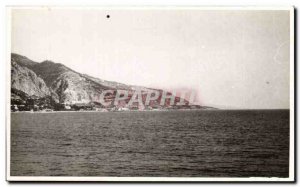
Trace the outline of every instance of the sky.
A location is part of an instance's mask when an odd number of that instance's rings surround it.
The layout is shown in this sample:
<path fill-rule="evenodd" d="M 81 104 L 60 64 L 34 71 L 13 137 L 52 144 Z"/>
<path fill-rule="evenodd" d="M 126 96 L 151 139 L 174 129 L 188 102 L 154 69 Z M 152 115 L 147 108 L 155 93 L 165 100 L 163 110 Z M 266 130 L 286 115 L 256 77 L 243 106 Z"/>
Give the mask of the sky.
<path fill-rule="evenodd" d="M 11 26 L 11 51 L 27 57 L 38 62 L 49 60 L 63 64 L 81 73 L 85 73 L 102 79 L 135 85 L 172 90 L 196 90 L 199 102 L 203 105 L 213 106 L 222 108 L 245 109 L 266 109 L 289 108 L 289 93 L 290 75 L 289 71 L 290 51 L 290 23 L 289 10 L 215 10 L 183 9 L 94 9 L 40 8 L 12 9 Z"/>

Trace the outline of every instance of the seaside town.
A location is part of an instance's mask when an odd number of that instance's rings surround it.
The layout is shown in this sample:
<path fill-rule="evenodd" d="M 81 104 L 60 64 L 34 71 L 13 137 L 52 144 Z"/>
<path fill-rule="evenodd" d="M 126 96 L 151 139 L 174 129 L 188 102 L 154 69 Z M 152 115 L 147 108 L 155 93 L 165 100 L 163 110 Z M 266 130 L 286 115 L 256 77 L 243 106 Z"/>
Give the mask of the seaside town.
<path fill-rule="evenodd" d="M 90 102 L 86 103 L 82 102 L 66 103 L 58 103 L 53 100 L 50 96 L 40 98 L 36 96 L 29 96 L 22 92 L 17 90 L 12 90 L 11 105 L 11 112 L 42 112 L 65 111 L 94 111 L 105 112 L 114 111 L 112 112 L 121 111 L 157 111 L 178 110 L 182 110 L 203 109 L 208 107 L 196 105 L 188 105 L 190 104 L 182 105 L 170 104 L 170 99 L 166 99 L 165 105 L 161 105 L 156 101 L 150 102 L 149 106 L 137 102 L 132 104 L 130 104 L 124 100 L 119 102 L 115 105 L 112 98 L 109 106 L 105 106 L 99 102 Z"/>
<path fill-rule="evenodd" d="M 113 111 L 111 112 L 122 111 L 156 111 L 179 110 L 183 110 L 200 109 L 200 107 L 196 105 L 192 106 L 175 106 L 177 105 L 162 107 L 164 106 L 154 106 L 136 105 L 128 106 L 124 105 L 110 106 L 105 107 L 98 102 L 80 103 L 69 104 L 67 103 L 56 103 L 52 102 L 50 98 L 33 98 L 31 97 L 25 101 L 21 100 L 12 100 L 11 105 L 11 112 L 42 112 L 65 111 L 93 111 L 106 112 Z"/>

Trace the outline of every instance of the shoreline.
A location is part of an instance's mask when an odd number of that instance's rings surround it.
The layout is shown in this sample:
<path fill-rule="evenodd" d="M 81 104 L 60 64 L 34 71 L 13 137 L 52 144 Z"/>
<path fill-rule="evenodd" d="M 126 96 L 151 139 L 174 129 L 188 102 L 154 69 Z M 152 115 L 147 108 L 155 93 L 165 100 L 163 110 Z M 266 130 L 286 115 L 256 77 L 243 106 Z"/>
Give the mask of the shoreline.
<path fill-rule="evenodd" d="M 220 110 L 218 109 L 182 109 L 180 110 L 138 110 L 120 111 L 48 111 L 50 112 L 44 111 L 36 111 L 32 112 L 30 111 L 24 111 L 10 112 L 13 113 L 32 113 L 30 114 L 39 113 L 121 113 L 138 112 L 161 112 L 178 111 L 199 111 L 216 110 Z"/>
<path fill-rule="evenodd" d="M 47 114 L 56 113 L 121 113 L 140 112 L 170 112 L 179 111 L 183 112 L 190 111 L 270 111 L 283 110 L 290 111 L 290 109 L 182 109 L 180 110 L 141 110 L 121 111 L 50 111 L 52 112 L 38 111 L 33 112 L 29 111 L 26 111 L 10 112 L 11 114 L 16 113 L 25 113 L 36 114 L 40 113 L 44 114 L 49 113 Z"/>

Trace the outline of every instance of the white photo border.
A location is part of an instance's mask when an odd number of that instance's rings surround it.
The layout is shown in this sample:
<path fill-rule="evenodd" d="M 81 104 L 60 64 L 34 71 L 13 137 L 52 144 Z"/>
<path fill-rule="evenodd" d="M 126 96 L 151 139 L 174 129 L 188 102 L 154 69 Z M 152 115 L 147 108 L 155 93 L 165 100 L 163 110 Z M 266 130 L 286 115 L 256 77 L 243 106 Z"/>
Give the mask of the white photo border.
<path fill-rule="evenodd" d="M 6 104 L 6 112 L 5 116 L 6 124 L 6 180 L 11 182 L 16 181 L 38 181 L 42 182 L 57 181 L 82 182 L 90 181 L 109 182 L 295 182 L 295 113 L 295 74 L 294 76 L 295 52 L 295 23 L 294 12 L 295 10 L 293 6 L 224 6 L 171 6 L 167 5 L 163 6 L 60 6 L 45 6 L 41 5 L 29 6 L 24 6 L 19 5 L 15 6 L 7 6 L 6 9 Z M 46 8 L 61 9 L 87 9 L 110 10 L 133 10 L 137 9 L 141 10 L 155 10 L 159 9 L 162 10 L 173 9 L 178 10 L 182 9 L 187 10 L 285 10 L 290 11 L 290 109 L 289 107 L 290 115 L 290 130 L 289 153 L 289 178 L 267 177 L 246 177 L 248 178 L 240 177 L 92 177 L 76 176 L 72 177 L 40 176 L 10 176 L 10 145 L 11 139 L 10 132 L 11 134 L 10 117 L 10 99 L 11 93 L 10 89 L 11 85 L 10 65 L 11 59 L 11 9 L 27 9 L 29 8 L 34 9 Z"/>

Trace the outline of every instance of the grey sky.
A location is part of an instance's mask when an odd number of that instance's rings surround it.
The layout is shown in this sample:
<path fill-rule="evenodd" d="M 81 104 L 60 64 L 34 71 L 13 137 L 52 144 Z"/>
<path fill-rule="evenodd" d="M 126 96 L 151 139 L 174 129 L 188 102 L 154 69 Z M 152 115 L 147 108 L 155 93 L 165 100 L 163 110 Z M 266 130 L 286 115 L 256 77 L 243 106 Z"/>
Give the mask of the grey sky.
<path fill-rule="evenodd" d="M 20 54 L 39 62 L 47 59 L 56 62 L 62 63 L 76 71 L 104 79 L 151 87 L 170 89 L 188 89 L 197 90 L 199 98 L 202 104 L 238 108 L 289 108 L 289 48 L 290 36 L 289 11 L 285 10 L 272 11 L 230 10 L 178 10 L 174 9 L 158 10 L 141 10 L 49 9 L 43 9 L 13 9 L 12 14 L 12 52 Z M 110 18 L 105 17 L 109 14 Z"/>

